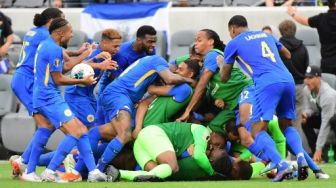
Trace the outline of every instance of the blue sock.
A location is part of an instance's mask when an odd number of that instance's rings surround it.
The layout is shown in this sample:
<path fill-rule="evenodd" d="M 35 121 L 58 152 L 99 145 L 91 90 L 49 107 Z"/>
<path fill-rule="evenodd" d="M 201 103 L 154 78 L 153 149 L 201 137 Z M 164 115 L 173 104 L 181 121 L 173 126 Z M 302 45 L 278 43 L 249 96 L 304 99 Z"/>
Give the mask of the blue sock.
<path fill-rule="evenodd" d="M 108 142 L 104 142 L 100 144 L 99 144 L 97 149 L 97 153 L 95 155 L 96 158 L 100 158 L 104 152 L 109 143 Z"/>
<path fill-rule="evenodd" d="M 86 166 L 82 157 L 82 154 L 81 156 L 80 154 L 79 159 L 76 164 L 74 168 L 77 172 L 80 172 L 86 169 Z"/>
<path fill-rule="evenodd" d="M 281 160 L 281 158 L 279 154 L 276 150 L 274 141 L 272 141 L 271 137 L 264 131 L 260 131 L 256 136 L 253 144 L 248 147 L 250 148 L 248 148 L 255 156 L 259 157 L 265 161 L 270 160 L 275 164 L 278 164 Z"/>
<path fill-rule="evenodd" d="M 311 170 L 315 171 L 320 170 L 320 169 L 313 160 L 308 154 L 305 150 L 304 152 L 304 156 L 308 164 L 308 165 L 311 169 Z"/>
<path fill-rule="evenodd" d="M 87 134 L 83 134 L 79 139 L 78 145 L 78 149 L 86 166 L 87 167 L 89 172 L 90 172 L 97 168 L 96 167 L 95 161 L 91 148 L 88 135 Z"/>
<path fill-rule="evenodd" d="M 123 145 L 118 138 L 119 137 L 115 137 L 115 138 L 111 140 L 104 152 L 102 156 L 98 162 L 97 168 L 102 172 L 105 170 L 107 164 L 110 163 L 121 150 L 123 147 Z"/>
<path fill-rule="evenodd" d="M 92 151 L 94 154 L 98 152 L 97 151 L 98 144 L 102 137 L 101 136 L 99 129 L 99 127 L 92 127 L 94 128 L 90 129 L 89 134 L 88 134 L 91 147 Z"/>
<path fill-rule="evenodd" d="M 52 158 L 55 153 L 55 151 L 51 151 L 53 152 L 49 152 L 41 155 L 37 165 L 40 166 L 48 166 L 48 165 L 50 162 Z"/>
<path fill-rule="evenodd" d="M 134 171 L 138 171 L 142 170 L 140 165 L 138 164 L 137 163 L 134 169 Z"/>
<path fill-rule="evenodd" d="M 303 146 L 302 148 L 302 143 L 301 138 L 299 134 L 295 128 L 291 126 L 285 129 L 287 130 L 284 131 L 284 135 L 286 138 L 287 144 L 291 149 L 295 155 L 299 155 L 297 154 L 302 153 L 304 152 Z"/>
<path fill-rule="evenodd" d="M 40 156 L 44 150 L 44 148 L 48 141 L 51 134 L 54 132 L 47 128 L 38 128 L 36 132 L 32 141 L 31 148 L 31 152 L 28 163 L 27 168 L 27 174 L 32 173 L 30 172 L 35 172 L 37 163 L 38 163 Z"/>
<path fill-rule="evenodd" d="M 29 144 L 26 148 L 24 152 L 23 152 L 21 156 L 22 160 L 22 161 L 24 164 L 28 164 L 29 159 L 31 152 L 32 144 L 36 134 L 36 131 L 32 138 Z"/>
<path fill-rule="evenodd" d="M 54 171 L 58 168 L 63 161 L 67 154 L 69 154 L 76 144 L 77 144 L 78 140 L 77 138 L 71 135 L 66 135 L 60 143 L 55 153 L 47 168 Z"/>

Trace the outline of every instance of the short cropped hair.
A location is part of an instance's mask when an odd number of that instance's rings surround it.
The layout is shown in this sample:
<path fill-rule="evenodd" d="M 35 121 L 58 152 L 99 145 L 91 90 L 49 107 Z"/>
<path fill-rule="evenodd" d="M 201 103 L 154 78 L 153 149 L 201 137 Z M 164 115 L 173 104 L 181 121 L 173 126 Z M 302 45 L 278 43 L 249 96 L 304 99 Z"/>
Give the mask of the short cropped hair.
<path fill-rule="evenodd" d="M 282 21 L 279 25 L 279 30 L 282 36 L 285 37 L 294 37 L 296 33 L 296 26 L 294 22 L 290 20 L 286 20 Z"/>
<path fill-rule="evenodd" d="M 144 25 L 142 26 L 137 30 L 136 35 L 137 38 L 143 38 L 147 35 L 156 35 L 157 32 L 156 31 L 154 27 L 148 25 Z"/>
<path fill-rule="evenodd" d="M 102 40 L 106 40 L 107 38 L 107 40 L 122 39 L 122 37 L 118 31 L 114 29 L 105 29 L 104 31 L 103 29 L 102 36 Z"/>
<path fill-rule="evenodd" d="M 229 20 L 228 25 L 229 27 L 233 26 L 242 27 L 248 27 L 248 25 L 247 21 L 245 17 L 241 15 L 236 15 L 234 16 Z"/>

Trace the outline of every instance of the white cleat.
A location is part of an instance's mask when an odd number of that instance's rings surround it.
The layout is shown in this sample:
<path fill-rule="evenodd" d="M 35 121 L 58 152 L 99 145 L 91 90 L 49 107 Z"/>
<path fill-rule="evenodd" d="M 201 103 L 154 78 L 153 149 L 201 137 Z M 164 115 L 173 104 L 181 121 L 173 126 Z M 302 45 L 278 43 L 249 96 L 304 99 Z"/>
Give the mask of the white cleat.
<path fill-rule="evenodd" d="M 103 173 L 97 169 L 94 170 L 90 172 L 89 173 L 87 181 L 90 182 L 105 182 L 107 181 L 107 177 L 106 174 Z"/>
<path fill-rule="evenodd" d="M 64 160 L 63 162 L 65 170 L 66 173 L 70 173 L 74 170 L 76 163 L 76 162 L 73 157 L 73 154 L 68 154 Z"/>
<path fill-rule="evenodd" d="M 330 176 L 321 170 L 319 170 L 315 172 L 314 171 L 316 179 L 329 179 L 330 177 Z"/>
<path fill-rule="evenodd" d="M 10 157 L 9 162 L 12 168 L 12 174 L 13 178 L 17 178 L 18 177 L 24 173 L 26 168 L 26 163 L 25 165 L 22 161 L 22 158 L 21 157 L 17 155 L 14 155 Z"/>
<path fill-rule="evenodd" d="M 47 182 L 63 183 L 67 183 L 67 181 L 62 180 L 58 174 L 56 174 L 58 173 L 49 169 L 46 169 L 42 172 L 41 177 L 42 181 Z"/>
<path fill-rule="evenodd" d="M 24 181 L 33 182 L 42 182 L 41 176 L 40 178 L 35 172 L 32 172 L 28 174 L 26 172 L 21 175 L 23 176 L 20 176 L 20 179 Z"/>

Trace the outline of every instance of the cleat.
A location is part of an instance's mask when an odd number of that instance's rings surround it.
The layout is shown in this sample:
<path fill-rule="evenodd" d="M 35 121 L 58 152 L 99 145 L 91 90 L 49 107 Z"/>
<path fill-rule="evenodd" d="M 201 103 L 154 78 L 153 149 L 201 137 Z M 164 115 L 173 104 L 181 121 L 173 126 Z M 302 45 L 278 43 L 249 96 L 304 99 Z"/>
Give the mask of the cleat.
<path fill-rule="evenodd" d="M 308 178 L 308 165 L 304 157 L 305 156 L 300 156 L 300 158 L 299 156 L 297 160 L 298 168 L 298 175 L 297 177 L 299 181 L 300 181 L 304 180 Z"/>
<path fill-rule="evenodd" d="M 103 173 L 97 169 L 93 170 L 95 171 L 92 171 L 89 173 L 87 181 L 90 182 L 105 182 L 107 181 L 107 177 L 106 174 Z"/>
<path fill-rule="evenodd" d="M 41 175 L 41 178 L 43 182 L 48 182 L 63 183 L 67 183 L 67 181 L 61 179 L 57 172 L 53 171 L 49 169 L 47 169 L 43 171 Z"/>
<path fill-rule="evenodd" d="M 17 155 L 14 155 L 10 157 L 9 162 L 12 168 L 12 176 L 13 178 L 17 178 L 23 174 L 26 168 L 26 164 L 22 163 L 21 157 Z"/>
<path fill-rule="evenodd" d="M 329 175 L 324 172 L 320 169 L 321 170 L 314 171 L 316 179 L 328 179 L 331 177 Z"/>
<path fill-rule="evenodd" d="M 75 167 L 76 161 L 74 159 L 72 154 L 68 154 L 64 160 L 63 162 L 65 170 L 66 173 L 70 173 L 73 172 L 73 171 Z"/>
<path fill-rule="evenodd" d="M 292 167 L 288 164 L 285 162 L 280 162 L 278 165 L 278 171 L 276 176 L 272 180 L 272 182 L 280 182 L 284 180 L 285 179 L 290 179 L 290 178 L 292 175 Z"/>
<path fill-rule="evenodd" d="M 61 179 L 64 181 L 69 182 L 78 182 L 82 181 L 82 178 L 80 174 L 78 174 L 80 173 L 76 174 L 72 172 L 68 172 L 64 174 Z"/>
<path fill-rule="evenodd" d="M 107 182 L 114 182 L 119 180 L 120 178 L 120 174 L 119 170 L 114 167 L 115 166 L 109 165 L 106 170 L 107 180 Z"/>
<path fill-rule="evenodd" d="M 275 164 L 271 162 L 269 163 L 268 164 L 264 169 L 259 172 L 259 175 L 263 175 L 268 173 L 269 172 L 275 169 L 276 169 L 276 164 Z"/>
<path fill-rule="evenodd" d="M 140 176 L 136 176 L 133 181 L 136 182 L 163 182 L 163 179 L 159 178 L 158 176 L 152 175 L 138 175 Z"/>
<path fill-rule="evenodd" d="M 34 172 L 32 172 L 28 174 L 24 173 L 20 176 L 20 179 L 24 181 L 31 182 L 42 182 L 42 179 Z"/>

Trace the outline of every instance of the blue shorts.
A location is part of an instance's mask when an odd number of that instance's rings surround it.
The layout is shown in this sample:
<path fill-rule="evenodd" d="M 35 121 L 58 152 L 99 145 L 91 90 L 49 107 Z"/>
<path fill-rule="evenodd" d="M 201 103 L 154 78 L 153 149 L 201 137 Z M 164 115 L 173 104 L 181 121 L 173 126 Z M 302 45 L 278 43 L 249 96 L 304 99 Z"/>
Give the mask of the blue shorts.
<path fill-rule="evenodd" d="M 95 125 L 94 123 L 95 121 L 96 106 L 97 106 L 95 101 L 91 101 L 89 100 L 86 102 L 74 102 L 75 100 L 70 101 L 66 99 L 66 101 L 69 106 L 71 110 L 78 119 L 87 127 L 91 127 Z"/>
<path fill-rule="evenodd" d="M 105 123 L 110 122 L 111 122 L 113 118 L 117 115 L 120 110 L 124 110 L 130 113 L 131 115 L 131 117 L 135 117 L 135 112 L 134 105 L 130 98 L 126 95 L 127 94 L 110 92 L 109 94 L 102 94 L 100 97 L 99 102 L 104 112 L 105 122 Z M 133 127 L 133 122 L 132 125 Z"/>
<path fill-rule="evenodd" d="M 21 103 L 25 106 L 28 111 L 29 115 L 31 116 L 36 112 L 33 107 L 33 91 L 34 77 L 25 75 L 20 73 L 15 73 L 12 78 L 11 85 L 11 87 L 14 93 Z"/>
<path fill-rule="evenodd" d="M 250 85 L 246 87 L 245 87 L 241 93 L 238 99 L 238 102 L 239 106 L 245 104 L 249 104 L 253 105 L 254 99 L 255 86 L 254 85 Z M 238 126 L 240 123 L 240 119 L 239 108 L 235 110 L 236 118 L 236 125 Z"/>
<path fill-rule="evenodd" d="M 99 126 L 104 124 L 106 123 L 105 120 L 105 114 L 103 108 L 99 103 L 99 100 L 98 100 L 96 109 L 97 109 L 96 111 L 94 124 L 95 126 Z"/>
<path fill-rule="evenodd" d="M 268 121 L 272 120 L 275 114 L 280 118 L 284 118 L 293 120 L 295 117 L 295 83 L 282 82 L 284 83 L 277 83 L 269 85 L 263 88 L 256 88 L 255 92 L 254 99 L 251 122 L 254 123 L 260 121 Z"/>
<path fill-rule="evenodd" d="M 57 129 L 59 129 L 62 125 L 62 124 L 67 122 L 74 118 L 74 116 L 68 105 L 65 101 L 60 101 L 44 106 L 36 108 L 35 109 L 36 111 L 40 113 L 48 119 L 53 126 Z"/>
<path fill-rule="evenodd" d="M 250 85 L 246 87 L 245 87 L 241 93 L 238 99 L 238 103 L 239 105 L 242 104 L 246 103 L 253 104 L 254 98 L 255 87 L 254 85 Z"/>

